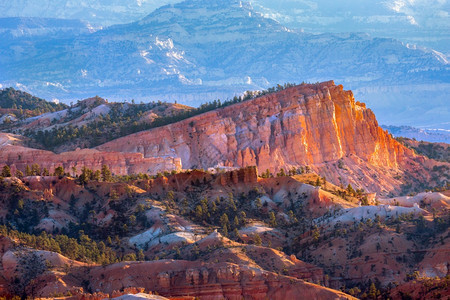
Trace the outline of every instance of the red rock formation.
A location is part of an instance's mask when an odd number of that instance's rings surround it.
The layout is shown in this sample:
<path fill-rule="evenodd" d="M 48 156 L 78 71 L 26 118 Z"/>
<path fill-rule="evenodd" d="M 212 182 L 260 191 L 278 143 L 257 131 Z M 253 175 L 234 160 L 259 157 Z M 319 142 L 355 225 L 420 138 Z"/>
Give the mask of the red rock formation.
<path fill-rule="evenodd" d="M 254 268 L 229 263 L 207 264 L 198 262 L 163 260 L 161 261 L 120 263 L 104 267 L 93 268 L 90 272 L 90 277 L 97 279 L 90 282 L 90 289 L 99 290 L 105 293 L 111 293 L 115 290 L 132 286 L 139 286 L 149 290 L 155 291 L 164 296 L 171 297 L 191 296 L 206 300 L 211 299 L 240 299 L 244 298 L 255 299 L 296 299 L 300 294 L 306 299 L 354 299 L 343 293 L 329 289 L 291 277 L 284 276 Z"/>
<path fill-rule="evenodd" d="M 241 167 L 256 165 L 261 172 L 268 169 L 274 172 L 280 169 L 309 165 L 335 182 L 339 183 L 338 177 L 347 178 L 346 182 L 356 183 L 361 176 L 368 180 L 365 187 L 378 192 L 384 184 L 389 191 L 398 188 L 401 182 L 393 178 L 395 173 L 413 165 L 420 169 L 413 152 L 396 141 L 386 132 L 379 127 L 372 111 L 360 103 L 355 101 L 351 91 L 344 91 L 341 85 L 336 85 L 331 81 L 315 85 L 303 84 L 275 93 L 206 113 L 177 123 L 124 137 L 99 146 L 98 150 L 141 153 L 146 157 L 159 157 L 167 155 L 180 157 L 183 168 L 205 168 L 219 166 Z M 334 163 L 342 158 L 348 168 L 341 171 Z"/>
<path fill-rule="evenodd" d="M 27 164 L 38 163 L 52 172 L 56 166 L 62 165 L 68 170 L 75 166 L 79 170 L 84 166 L 99 170 L 102 164 L 108 165 L 114 174 L 126 174 L 142 172 L 154 174 L 163 170 L 205 168 L 220 166 L 233 167 L 257 166 L 261 173 L 268 169 L 273 172 L 308 165 L 315 171 L 336 184 L 350 184 L 375 192 L 399 191 L 401 184 L 417 180 L 429 184 L 432 178 L 424 166 L 433 167 L 422 157 L 416 156 L 412 151 L 399 143 L 379 127 L 372 111 L 362 103 L 356 102 L 351 91 L 344 91 L 342 86 L 331 81 L 313 85 L 304 84 L 271 94 L 216 110 L 176 123 L 131 135 L 110 142 L 93 149 L 79 150 L 60 154 L 12 145 L 11 136 L 0 133 L 0 164 L 10 164 L 14 172 L 16 168 L 23 170 Z"/>
<path fill-rule="evenodd" d="M 240 183 L 248 184 L 252 184 L 257 183 L 258 177 L 258 172 L 256 167 L 248 167 L 228 172 L 218 175 L 218 181 L 222 186 L 229 185 L 234 185 Z"/>
<path fill-rule="evenodd" d="M 36 163 L 40 165 L 42 169 L 47 168 L 51 174 L 57 166 L 63 166 L 67 172 L 72 173 L 72 167 L 76 167 L 79 174 L 83 166 L 95 170 L 100 170 L 103 164 L 107 165 L 113 174 L 120 175 L 143 173 L 150 173 L 155 174 L 160 171 L 169 170 L 181 170 L 181 163 L 179 158 L 167 157 L 152 157 L 144 158 L 142 154 L 138 153 L 131 153 L 109 152 L 92 149 L 84 149 L 58 154 L 48 151 L 29 148 L 18 145 L 13 145 L 14 136 L 6 134 L 0 133 L 0 165 L 10 165 L 13 173 L 18 169 L 24 172 L 26 166 Z"/>

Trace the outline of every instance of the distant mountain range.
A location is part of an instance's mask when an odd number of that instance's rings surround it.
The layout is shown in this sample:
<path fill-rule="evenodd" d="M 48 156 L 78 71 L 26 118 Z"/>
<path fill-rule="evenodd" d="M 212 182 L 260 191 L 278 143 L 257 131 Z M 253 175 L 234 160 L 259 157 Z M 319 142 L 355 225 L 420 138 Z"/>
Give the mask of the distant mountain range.
<path fill-rule="evenodd" d="M 424 141 L 436 143 L 445 143 L 450 144 L 450 130 L 438 129 L 421 129 L 408 126 L 387 126 L 381 125 L 382 128 L 387 130 L 391 133 L 396 137 L 403 137 L 411 139 L 414 139 L 418 141 Z"/>
<path fill-rule="evenodd" d="M 72 19 L 79 19 L 96 25 L 107 26 L 120 23 L 126 23 L 134 21 L 143 17 L 158 7 L 167 3 L 169 1 L 139 0 L 85 0 L 81 1 L 73 0 L 20 0 L 16 1 L 4 1 L 0 2 L 0 16 L 5 17 L 34 17 L 49 18 Z"/>
<path fill-rule="evenodd" d="M 323 0 L 310 1 L 306 0 L 281 0 L 277 1 L 265 0 L 254 0 L 255 8 L 268 16 L 274 18 L 287 26 L 294 28 L 301 28 L 308 32 L 318 33 L 329 32 L 348 32 L 357 31 L 366 32 L 375 36 L 396 38 L 409 43 L 413 43 L 432 48 L 450 55 L 450 37 L 448 33 L 450 29 L 450 1 L 420 0 L 411 1 L 407 0 L 386 1 L 382 0 L 341 0 L 337 1 Z"/>
<path fill-rule="evenodd" d="M 364 101 L 375 110 L 381 123 L 396 125 L 410 125 L 442 128 L 450 117 L 448 109 L 448 91 L 450 87 L 450 67 L 445 55 L 435 51 L 404 44 L 394 39 L 374 38 L 366 34 L 309 34 L 287 28 L 276 21 L 262 16 L 248 3 L 234 0 L 208 1 L 189 0 L 178 4 L 161 7 L 138 22 L 113 26 L 100 30 L 85 22 L 67 24 L 54 20 L 27 20 L 0 22 L 17 25 L 0 26 L 3 42 L 0 46 L 0 83 L 3 87 L 14 86 L 48 99 L 57 98 L 66 102 L 97 95 L 113 100 L 133 99 L 140 100 L 176 100 L 193 106 L 217 98 L 232 97 L 245 91 L 264 88 L 287 82 L 313 82 L 331 79 L 354 91 L 360 101 Z M 32 30 L 39 24 L 39 30 Z"/>
<path fill-rule="evenodd" d="M 405 0 L 388 1 L 380 0 L 342 0 L 338 1 L 324 0 L 311 1 L 307 0 L 251 0 L 256 10 L 288 27 L 302 29 L 308 32 L 314 33 L 335 32 L 366 32 L 375 36 L 396 38 L 409 43 L 414 43 L 435 49 L 450 56 L 450 38 L 448 34 L 450 30 L 450 1 L 418 0 L 413 1 Z M 19 0 L 17 1 L 3 1 L 0 5 L 0 17 L 35 17 L 50 18 L 79 19 L 97 26 L 107 26 L 128 23 L 141 19 L 161 6 L 180 2 L 180 0 L 90 0 L 77 1 L 71 0 Z"/>

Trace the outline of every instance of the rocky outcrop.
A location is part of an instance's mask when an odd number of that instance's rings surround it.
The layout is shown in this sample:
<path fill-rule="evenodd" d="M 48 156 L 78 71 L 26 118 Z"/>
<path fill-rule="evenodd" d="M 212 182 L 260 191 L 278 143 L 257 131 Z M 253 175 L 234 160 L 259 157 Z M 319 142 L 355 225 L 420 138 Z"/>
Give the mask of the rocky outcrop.
<path fill-rule="evenodd" d="M 206 264 L 198 262 L 164 260 L 150 262 L 120 263 L 104 267 L 93 268 L 90 272 L 90 277 L 97 279 L 90 281 L 90 289 L 110 293 L 114 290 L 134 286 L 139 286 L 167 297 L 174 297 L 191 296 L 206 300 L 211 299 L 295 299 L 300 295 L 309 299 L 353 299 L 351 296 L 291 277 L 284 276 L 258 269 L 229 263 Z"/>
<path fill-rule="evenodd" d="M 273 174 L 281 169 L 285 170 L 307 166 L 337 185 L 350 183 L 355 187 L 386 194 L 393 191 L 399 192 L 402 184 L 425 183 L 421 188 L 442 184 L 438 176 L 431 176 L 429 170 L 433 168 L 431 161 L 416 155 L 409 149 L 399 143 L 389 134 L 379 127 L 374 115 L 363 103 L 356 102 L 351 91 L 344 91 L 342 86 L 331 81 L 318 84 L 304 84 L 288 88 L 282 91 L 212 111 L 172 124 L 134 134 L 106 143 L 94 149 L 83 149 L 59 154 L 15 145 L 11 135 L 0 134 L 0 164 L 9 164 L 14 169 L 24 170 L 27 164 L 37 163 L 51 172 L 59 165 L 70 171 L 75 166 L 79 171 L 84 166 L 93 169 L 100 169 L 102 164 L 107 164 L 114 174 L 147 173 L 155 174 L 160 171 L 171 170 L 219 167 L 227 169 L 251 166 L 256 166 L 260 173 L 270 170 Z M 222 183 L 241 181 L 253 182 L 255 178 L 248 169 L 246 174 L 235 173 L 227 174 L 228 178 L 221 178 Z"/>
<path fill-rule="evenodd" d="M 247 167 L 245 168 L 241 168 L 241 169 L 228 172 L 220 174 L 217 179 L 219 183 L 223 186 L 228 185 L 234 185 L 240 183 L 249 184 L 253 184 L 257 183 L 258 177 L 258 172 L 256 167 Z"/>
<path fill-rule="evenodd" d="M 107 165 L 113 174 L 119 175 L 136 174 L 140 172 L 154 174 L 161 171 L 170 170 L 181 170 L 181 162 L 179 158 L 169 157 L 145 157 L 139 153 L 127 153 L 100 151 L 95 149 L 78 149 L 74 151 L 58 154 L 48 151 L 35 149 L 13 144 L 15 139 L 12 135 L 0 133 L 0 165 L 9 165 L 13 173 L 17 170 L 25 171 L 26 167 L 36 163 L 42 168 L 47 168 L 51 174 L 59 166 L 63 166 L 66 171 L 72 173 L 72 168 L 76 167 L 79 174 L 83 166 L 93 170 L 100 170 L 103 165 Z"/>
<path fill-rule="evenodd" d="M 344 179 L 344 184 L 365 181 L 364 187 L 374 191 L 381 191 L 384 185 L 387 191 L 397 189 L 401 182 L 393 178 L 396 173 L 413 166 L 420 170 L 420 161 L 411 150 L 403 146 L 378 126 L 373 112 L 362 103 L 356 102 L 351 91 L 344 91 L 342 86 L 331 81 L 318 84 L 303 84 L 275 93 L 206 113 L 174 124 L 135 134 L 109 142 L 96 148 L 102 151 L 113 151 L 141 153 L 147 158 L 154 157 L 172 156 L 180 158 L 183 168 L 206 168 L 218 166 L 234 167 L 257 166 L 261 173 L 267 169 L 273 172 L 289 168 L 308 165 L 321 174 L 339 184 L 339 177 Z"/>

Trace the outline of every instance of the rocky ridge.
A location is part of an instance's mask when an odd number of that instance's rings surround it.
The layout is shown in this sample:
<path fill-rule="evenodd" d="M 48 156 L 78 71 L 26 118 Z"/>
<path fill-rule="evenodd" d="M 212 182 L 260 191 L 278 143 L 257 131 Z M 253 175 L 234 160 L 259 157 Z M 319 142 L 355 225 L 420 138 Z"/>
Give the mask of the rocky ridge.
<path fill-rule="evenodd" d="M 337 184 L 356 184 L 372 191 L 394 191 L 399 189 L 401 181 L 397 179 L 399 174 L 404 174 L 412 170 L 419 171 L 427 178 L 426 166 L 429 162 L 424 157 L 418 156 L 395 140 L 385 131 L 379 127 L 373 112 L 362 103 L 355 101 L 352 91 L 345 91 L 342 86 L 331 81 L 313 85 L 304 84 L 238 104 L 213 111 L 170 125 L 134 134 L 118 139 L 97 147 L 100 151 L 114 151 L 140 153 L 147 157 L 157 157 L 168 156 L 181 159 L 182 168 L 241 167 L 256 165 L 261 174 L 267 169 L 274 173 L 281 169 L 288 170 L 302 166 L 310 166 L 320 174 Z M 416 177 L 420 182 L 425 179 Z"/>
<path fill-rule="evenodd" d="M 113 174 L 120 175 L 143 173 L 154 173 L 181 169 L 181 163 L 179 159 L 167 157 L 155 157 L 145 158 L 142 154 L 136 153 L 106 152 L 93 149 L 77 149 L 73 151 L 56 154 L 50 151 L 36 149 L 25 147 L 19 144 L 15 144 L 14 141 L 20 140 L 20 136 L 0 133 L 0 160 L 2 164 L 9 165 L 14 174 L 17 170 L 24 172 L 27 166 L 38 163 L 42 169 L 45 168 L 52 174 L 57 167 L 61 166 L 70 173 L 72 168 L 76 168 L 78 173 L 85 167 L 94 170 L 100 170 L 103 165 L 107 165 Z"/>
<path fill-rule="evenodd" d="M 330 81 L 317 84 L 303 84 L 210 111 L 176 122 L 176 115 L 191 109 L 177 104 L 163 104 L 139 113 L 140 117 L 133 116 L 127 124 L 135 119 L 146 126 L 152 126 L 152 122 L 162 116 L 172 118 L 174 123 L 123 137 L 91 149 L 78 149 L 78 144 L 85 147 L 99 139 L 105 140 L 106 136 L 98 136 L 100 130 L 90 129 L 95 136 L 80 136 L 56 147 L 61 154 L 25 147 L 19 142 L 20 136 L 2 133 L 0 160 L 17 170 L 25 171 L 26 166 L 38 162 L 51 172 L 60 165 L 69 170 L 75 167 L 80 171 L 83 166 L 96 170 L 105 164 L 117 175 L 144 173 L 154 174 L 158 172 L 184 169 L 213 168 L 230 169 L 256 165 L 260 175 L 267 170 L 275 175 L 282 169 L 286 172 L 306 167 L 327 178 L 336 185 L 353 185 L 373 192 L 390 193 L 406 192 L 419 186 L 423 189 L 429 186 L 442 186 L 449 163 L 434 161 L 418 155 L 392 138 L 390 134 L 379 127 L 372 111 L 366 105 L 355 100 L 351 91 L 345 91 L 342 86 Z M 81 112 L 68 119 L 69 109 L 30 118 L 18 123 L 14 128 L 20 132 L 34 132 L 37 142 L 40 137 L 39 130 L 48 130 L 44 137 L 51 138 L 52 132 L 65 134 L 64 127 L 73 131 L 77 126 L 94 124 L 99 119 L 112 118 L 113 110 L 118 111 L 121 105 L 128 115 L 139 105 L 109 104 L 103 100 L 94 107 L 81 110 L 76 106 L 71 110 Z M 112 127 L 118 135 L 123 130 L 115 125 L 100 128 L 107 130 Z M 99 98 L 90 98 L 79 103 L 86 105 Z"/>

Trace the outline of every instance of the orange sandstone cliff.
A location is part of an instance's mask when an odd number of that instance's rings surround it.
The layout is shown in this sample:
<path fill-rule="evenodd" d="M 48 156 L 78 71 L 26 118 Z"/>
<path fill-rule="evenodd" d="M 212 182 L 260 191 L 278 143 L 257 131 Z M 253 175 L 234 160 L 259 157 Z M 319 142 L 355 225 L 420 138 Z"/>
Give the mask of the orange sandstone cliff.
<path fill-rule="evenodd" d="M 221 166 L 234 167 L 257 166 L 261 173 L 267 169 L 276 173 L 282 168 L 289 169 L 307 165 L 320 174 L 337 184 L 346 184 L 351 183 L 373 191 L 384 192 L 398 190 L 403 181 L 398 180 L 405 170 L 411 173 L 423 170 L 424 158 L 414 155 L 413 151 L 403 146 L 379 127 L 373 112 L 362 103 L 356 102 L 351 91 L 344 91 L 342 85 L 335 85 L 333 81 L 316 84 L 303 84 L 275 93 L 206 113 L 177 123 L 138 133 L 118 139 L 97 147 L 100 151 L 109 151 L 141 153 L 147 158 L 156 157 L 165 157 L 180 158 L 183 169 L 194 168 L 205 168 Z M 425 178 L 420 179 L 427 180 L 425 172 L 421 172 Z"/>

